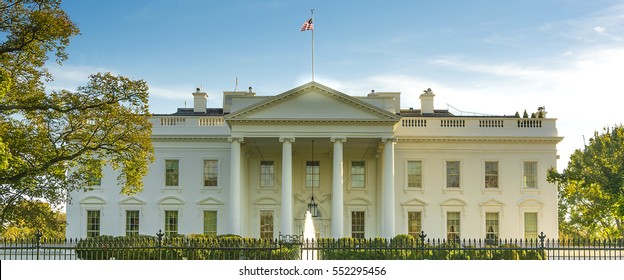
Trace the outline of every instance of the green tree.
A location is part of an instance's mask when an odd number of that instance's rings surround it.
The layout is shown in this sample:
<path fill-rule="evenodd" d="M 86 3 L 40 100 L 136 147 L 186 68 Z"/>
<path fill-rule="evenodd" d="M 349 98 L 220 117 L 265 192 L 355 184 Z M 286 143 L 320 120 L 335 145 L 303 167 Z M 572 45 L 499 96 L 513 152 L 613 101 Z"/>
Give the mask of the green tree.
<path fill-rule="evenodd" d="M 559 216 L 561 235 L 565 237 L 608 238 L 624 238 L 624 127 L 620 125 L 612 128 L 605 128 L 601 134 L 595 132 L 594 137 L 589 140 L 589 145 L 585 146 L 583 150 L 577 149 L 571 156 L 567 168 L 561 173 L 551 168 L 548 173 L 548 181 L 558 184 L 559 198 Z"/>
<path fill-rule="evenodd" d="M 108 165 L 119 171 L 118 181 L 122 193 L 132 194 L 142 190 L 142 178 L 147 172 L 147 165 L 153 161 L 153 151 L 148 106 L 148 88 L 146 82 L 105 73 L 91 75 L 87 84 L 75 90 L 45 91 L 45 84 L 53 78 L 45 67 L 50 55 L 59 63 L 67 59 L 65 51 L 71 38 L 80 32 L 60 6 L 60 0 L 5 0 L 0 3 L 0 30 L 3 34 L 3 40 L 0 44 L 1 87 L 4 94 L 0 94 L 0 158 L 8 164 L 0 163 L 0 225 L 6 225 L 16 206 L 23 202 L 40 198 L 54 205 L 64 202 L 69 191 L 87 188 L 90 179 L 102 177 L 101 170 L 104 165 Z"/>
<path fill-rule="evenodd" d="M 8 217 L 9 222 L 7 224 L 1 235 L 2 238 L 15 239 L 32 239 L 37 231 L 41 232 L 43 238 L 47 238 L 60 239 L 65 237 L 66 219 L 65 214 L 55 209 L 48 203 L 40 201 L 23 201 L 15 206 L 14 211 L 11 212 L 11 217 Z"/>

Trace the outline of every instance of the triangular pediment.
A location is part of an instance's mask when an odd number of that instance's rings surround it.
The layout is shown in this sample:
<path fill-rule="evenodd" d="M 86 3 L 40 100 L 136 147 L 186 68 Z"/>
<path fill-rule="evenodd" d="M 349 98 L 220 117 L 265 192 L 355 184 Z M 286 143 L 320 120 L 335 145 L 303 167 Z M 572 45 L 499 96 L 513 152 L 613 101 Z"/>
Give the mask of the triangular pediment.
<path fill-rule="evenodd" d="M 135 197 L 129 197 L 124 199 L 120 201 L 119 200 L 119 204 L 128 205 L 142 205 L 146 204 L 145 201 L 142 200 Z"/>
<path fill-rule="evenodd" d="M 388 122 L 394 123 L 399 121 L 400 117 L 390 112 L 372 105 L 323 85 L 315 82 L 311 82 L 290 90 L 229 114 L 225 118 L 227 122 L 248 121 L 313 121 L 321 122 L 325 121 Z"/>
<path fill-rule="evenodd" d="M 426 206 L 429 204 L 425 201 L 421 200 L 417 198 L 413 198 L 413 199 L 408 200 L 400 204 L 403 206 Z"/>
<path fill-rule="evenodd" d="M 480 203 L 480 206 L 500 207 L 503 207 L 504 205 L 505 204 L 495 199 L 491 199 L 484 202 Z"/>
<path fill-rule="evenodd" d="M 220 200 L 213 197 L 207 197 L 197 202 L 198 205 L 223 205 L 224 203 L 224 202 Z"/>

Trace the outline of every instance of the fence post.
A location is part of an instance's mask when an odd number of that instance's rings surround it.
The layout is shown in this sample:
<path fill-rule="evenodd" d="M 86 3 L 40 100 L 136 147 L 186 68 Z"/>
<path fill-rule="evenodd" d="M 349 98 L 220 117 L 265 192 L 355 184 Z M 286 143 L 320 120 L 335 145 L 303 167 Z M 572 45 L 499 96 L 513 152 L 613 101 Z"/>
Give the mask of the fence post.
<path fill-rule="evenodd" d="M 36 232 L 35 231 L 36 243 L 36 259 L 39 260 L 40 258 L 40 249 L 41 245 L 40 243 L 42 235 L 41 231 L 38 228 Z"/>
<path fill-rule="evenodd" d="M 158 230 L 160 231 L 156 234 L 158 238 L 158 259 L 161 260 L 162 260 L 162 251 L 161 253 L 162 245 L 162 241 L 164 234 L 163 232 L 162 234 L 162 230 Z"/>
<path fill-rule="evenodd" d="M 543 259 L 544 258 L 546 258 L 545 250 L 544 241 L 546 237 L 546 236 L 542 231 L 538 237 L 540 240 L 540 247 Z"/>
<path fill-rule="evenodd" d="M 424 247 L 425 249 L 424 242 L 427 235 L 423 232 L 425 231 L 421 231 L 421 234 L 420 232 L 419 237 L 421 241 L 421 259 L 424 259 Z"/>

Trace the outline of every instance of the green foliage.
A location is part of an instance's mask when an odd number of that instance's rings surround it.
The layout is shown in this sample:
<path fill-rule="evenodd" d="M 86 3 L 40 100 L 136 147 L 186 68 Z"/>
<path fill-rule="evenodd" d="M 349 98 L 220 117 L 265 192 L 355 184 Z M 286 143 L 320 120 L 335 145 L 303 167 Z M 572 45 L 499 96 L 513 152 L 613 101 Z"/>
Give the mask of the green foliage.
<path fill-rule="evenodd" d="M 529 116 L 525 108 L 523 115 L 523 118 L 528 118 Z"/>
<path fill-rule="evenodd" d="M 551 168 L 548 173 L 548 181 L 557 184 L 559 193 L 559 205 L 560 237 L 605 238 L 624 238 L 624 128 L 621 124 L 612 128 L 604 128 L 601 134 L 595 132 L 594 137 L 589 140 L 589 145 L 585 146 L 583 150 L 577 149 L 571 156 L 567 168 L 561 173 Z"/>
<path fill-rule="evenodd" d="M 0 47 L 0 172 L 0 224 L 6 224 L 14 208 L 22 201 L 41 198 L 55 205 L 65 202 L 68 192 L 79 189 L 87 189 L 91 179 L 101 177 L 102 166 L 107 165 L 119 171 L 118 182 L 123 194 L 133 194 L 142 190 L 142 177 L 146 175 L 148 164 L 154 161 L 148 106 L 148 88 L 146 82 L 105 73 L 90 75 L 88 84 L 73 90 L 45 91 L 45 83 L 51 79 L 46 64 L 52 54 L 58 63 L 68 59 L 65 50 L 71 38 L 79 33 L 78 29 L 61 8 L 60 0 L 0 1 L 0 31 L 3 35 Z"/>
<path fill-rule="evenodd" d="M 389 240 L 379 238 L 371 239 L 355 239 L 351 238 L 331 239 L 318 239 L 319 247 L 324 248 L 319 250 L 319 258 L 325 260 L 426 260 L 498 260 L 502 259 L 513 260 L 539 260 L 543 259 L 543 254 L 540 250 L 526 249 L 521 249 L 514 245 L 486 246 L 482 247 L 466 246 L 461 246 L 457 243 L 453 242 L 444 243 L 439 241 L 434 245 L 425 244 L 409 235 L 399 235 L 394 238 Z"/>
<path fill-rule="evenodd" d="M 14 209 L 8 219 L 10 222 L 3 226 L 0 232 L 0 237 L 6 239 L 14 240 L 23 239 L 29 239 L 34 237 L 36 232 L 39 231 L 44 239 L 63 239 L 65 235 L 66 222 L 65 215 L 66 214 L 52 208 L 50 204 L 42 201 L 21 201 Z"/>
<path fill-rule="evenodd" d="M 298 259 L 300 247 L 296 245 L 279 246 L 273 240 L 244 238 L 233 235 L 219 236 L 215 237 L 197 234 L 182 236 L 162 239 L 160 245 L 157 237 L 151 236 L 129 237 L 121 237 L 103 236 L 81 240 L 77 244 L 76 250 L 77 258 L 85 260 L 105 260 L 109 259 L 124 260 L 241 260 L 287 260 Z"/>

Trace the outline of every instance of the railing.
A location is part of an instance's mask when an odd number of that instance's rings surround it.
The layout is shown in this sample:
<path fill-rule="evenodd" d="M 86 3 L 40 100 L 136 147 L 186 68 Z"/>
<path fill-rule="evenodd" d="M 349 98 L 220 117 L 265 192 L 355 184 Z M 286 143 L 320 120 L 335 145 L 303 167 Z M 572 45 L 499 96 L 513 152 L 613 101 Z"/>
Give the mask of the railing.
<path fill-rule="evenodd" d="M 543 233 L 536 239 L 469 239 L 448 241 L 443 239 L 427 239 L 423 231 L 417 238 L 406 235 L 400 235 L 392 239 L 379 238 L 367 239 L 343 238 L 321 238 L 317 240 L 304 240 L 300 235 L 282 236 L 276 240 L 245 238 L 234 236 L 209 237 L 203 236 L 175 237 L 167 238 L 160 232 L 155 236 L 127 237 L 103 237 L 83 239 L 53 240 L 45 240 L 39 235 L 30 240 L 0 240 L 0 260 L 74 260 L 78 259 L 93 260 L 227 260 L 288 260 L 311 259 L 338 260 L 352 259 L 415 260 L 429 259 L 444 260 L 490 260 L 494 259 L 571 260 L 624 260 L 624 239 L 606 240 L 563 240 L 547 239 Z"/>
<path fill-rule="evenodd" d="M 495 137 L 558 137 L 556 125 L 556 119 L 548 118 L 535 118 L 531 119 L 510 117 L 442 117 L 432 116 L 430 117 L 402 117 L 398 127 L 395 132 L 397 136 L 422 136 L 420 137 L 439 136 L 476 137 L 486 136 Z"/>
<path fill-rule="evenodd" d="M 175 127 L 184 126 L 195 126 L 214 127 L 225 126 L 225 120 L 221 117 L 167 117 L 158 116 L 154 117 L 154 123 L 155 125 L 164 127 L 168 127 L 177 126 Z"/>
<path fill-rule="evenodd" d="M 404 127 L 426 127 L 427 125 L 427 120 L 425 119 L 403 118 L 401 121 L 401 126 Z"/>

